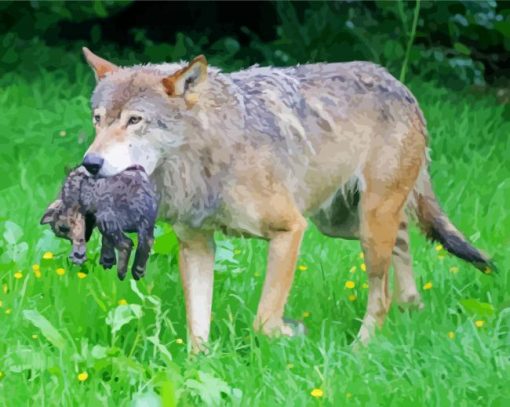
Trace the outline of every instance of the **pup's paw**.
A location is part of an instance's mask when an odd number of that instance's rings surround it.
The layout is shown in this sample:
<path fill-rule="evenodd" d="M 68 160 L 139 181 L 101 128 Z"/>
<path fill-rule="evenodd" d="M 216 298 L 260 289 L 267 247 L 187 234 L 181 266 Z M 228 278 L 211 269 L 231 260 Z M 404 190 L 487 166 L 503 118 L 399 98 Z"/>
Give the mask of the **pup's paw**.
<path fill-rule="evenodd" d="M 135 265 L 132 269 L 132 275 L 135 280 L 140 280 L 145 274 L 145 269 L 144 267 Z"/>
<path fill-rule="evenodd" d="M 115 256 L 112 257 L 102 256 L 99 261 L 100 265 L 105 269 L 110 269 L 116 264 L 116 260 Z"/>
<path fill-rule="evenodd" d="M 125 279 L 127 272 L 126 270 L 118 270 L 117 274 L 119 279 L 119 280 L 123 281 Z"/>

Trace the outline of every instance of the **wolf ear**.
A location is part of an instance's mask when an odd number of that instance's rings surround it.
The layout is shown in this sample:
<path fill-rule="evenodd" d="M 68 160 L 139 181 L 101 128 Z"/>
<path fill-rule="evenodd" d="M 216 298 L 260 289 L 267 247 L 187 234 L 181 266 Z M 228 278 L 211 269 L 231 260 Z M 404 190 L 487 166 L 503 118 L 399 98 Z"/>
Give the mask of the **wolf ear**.
<path fill-rule="evenodd" d="M 41 225 L 49 224 L 52 220 L 55 212 L 57 209 L 62 203 L 63 202 L 59 199 L 58 199 L 49 205 L 41 219 L 40 222 Z"/>
<path fill-rule="evenodd" d="M 108 74 L 117 71 L 119 67 L 94 54 L 87 48 L 83 46 L 82 50 L 86 60 L 93 70 L 95 74 L 96 80 L 98 81 L 102 79 Z"/>
<path fill-rule="evenodd" d="M 195 58 L 185 67 L 179 70 L 173 74 L 163 79 L 162 83 L 163 83 L 166 93 L 170 96 L 182 96 L 189 90 L 193 88 L 207 79 L 207 61 L 204 55 L 200 55 Z"/>

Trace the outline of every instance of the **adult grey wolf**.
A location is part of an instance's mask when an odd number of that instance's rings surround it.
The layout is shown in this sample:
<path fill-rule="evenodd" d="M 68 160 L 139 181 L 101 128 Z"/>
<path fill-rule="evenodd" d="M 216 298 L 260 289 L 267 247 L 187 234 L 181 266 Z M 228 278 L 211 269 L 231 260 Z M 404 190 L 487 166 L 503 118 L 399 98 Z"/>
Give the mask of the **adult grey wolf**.
<path fill-rule="evenodd" d="M 447 250 L 483 270 L 490 266 L 490 259 L 469 244 L 441 210 L 433 193 L 427 171 L 425 120 L 413 95 L 383 68 L 367 62 L 306 64 L 287 68 L 254 67 L 228 75 L 208 66 L 205 57 L 200 56 L 188 63 L 119 67 L 84 49 L 86 59 L 95 72 L 97 84 L 91 100 L 96 137 L 84 156 L 83 164 L 92 173 L 107 177 L 134 165 L 142 165 L 155 182 L 162 196 L 159 215 L 172 223 L 180 243 L 179 266 L 185 293 L 189 333 L 194 350 L 208 341 L 212 298 L 214 255 L 213 234 L 215 230 L 270 240 L 267 273 L 254 325 L 256 329 L 268 334 L 293 335 L 293 328 L 283 320 L 284 308 L 291 286 L 300 245 L 309 217 L 326 234 L 360 239 L 366 262 L 369 286 L 368 305 L 358 336 L 364 344 L 383 321 L 389 309 L 388 271 L 392 257 L 396 267 L 397 297 L 404 301 L 420 301 L 411 271 L 407 239 L 407 212 L 415 216 L 427 236 L 442 243 Z"/>
<path fill-rule="evenodd" d="M 125 278 L 133 243 L 124 233 L 138 233 L 138 242 L 132 269 L 132 275 L 137 280 L 143 277 L 153 241 L 153 232 L 157 214 L 157 197 L 147 175 L 142 169 L 130 168 L 111 177 L 97 179 L 81 166 L 70 172 L 64 183 L 57 199 L 48 206 L 41 220 L 40 224 L 49 224 L 56 235 L 71 241 L 74 246 L 70 258 L 75 264 L 82 264 L 86 259 L 86 249 L 85 242 L 89 240 L 93 230 L 97 226 L 102 236 L 100 263 L 104 268 L 111 268 L 116 262 L 115 248 L 119 253 L 117 272 L 121 281 Z"/>

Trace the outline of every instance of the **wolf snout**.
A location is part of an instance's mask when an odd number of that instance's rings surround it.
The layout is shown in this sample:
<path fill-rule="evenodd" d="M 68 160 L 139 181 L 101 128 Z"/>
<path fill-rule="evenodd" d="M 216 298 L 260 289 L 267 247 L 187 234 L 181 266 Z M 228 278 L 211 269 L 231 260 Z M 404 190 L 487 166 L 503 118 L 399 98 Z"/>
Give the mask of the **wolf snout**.
<path fill-rule="evenodd" d="M 96 154 L 90 153 L 86 155 L 85 156 L 82 163 L 82 164 L 87 170 L 89 173 L 93 175 L 97 175 L 103 165 L 104 161 L 104 159 L 98 155 Z"/>

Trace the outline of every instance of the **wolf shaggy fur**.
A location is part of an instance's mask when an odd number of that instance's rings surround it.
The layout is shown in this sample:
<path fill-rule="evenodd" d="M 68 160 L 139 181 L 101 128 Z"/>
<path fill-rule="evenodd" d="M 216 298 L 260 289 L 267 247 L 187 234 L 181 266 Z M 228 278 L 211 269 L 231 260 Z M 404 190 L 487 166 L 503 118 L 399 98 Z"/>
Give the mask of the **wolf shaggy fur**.
<path fill-rule="evenodd" d="M 188 63 L 118 67 L 84 49 L 85 55 L 98 80 L 92 99 L 97 136 L 84 157 L 100 157 L 103 163 L 99 171 L 101 176 L 111 176 L 133 165 L 143 165 L 161 192 L 160 215 L 173 224 L 180 242 L 179 263 L 186 300 L 188 324 L 193 345 L 199 349 L 209 337 L 214 259 L 214 230 L 269 240 L 268 269 L 254 327 L 268 334 L 292 335 L 293 329 L 283 319 L 284 308 L 292 282 L 296 260 L 308 217 L 327 235 L 360 239 L 365 257 L 370 288 L 367 309 L 358 337 L 364 343 L 382 323 L 389 307 L 388 270 L 392 256 L 396 271 L 397 297 L 406 302 L 420 302 L 411 270 L 407 229 L 407 213 L 417 218 L 429 237 L 443 242 L 449 251 L 483 269 L 489 265 L 487 257 L 468 243 L 442 212 L 433 194 L 427 170 L 427 146 L 426 123 L 416 100 L 407 88 L 379 66 L 366 62 L 308 64 L 285 68 L 255 67 L 227 74 L 208 66 L 203 55 Z M 348 196 L 356 196 L 355 202 L 349 202 Z"/>

